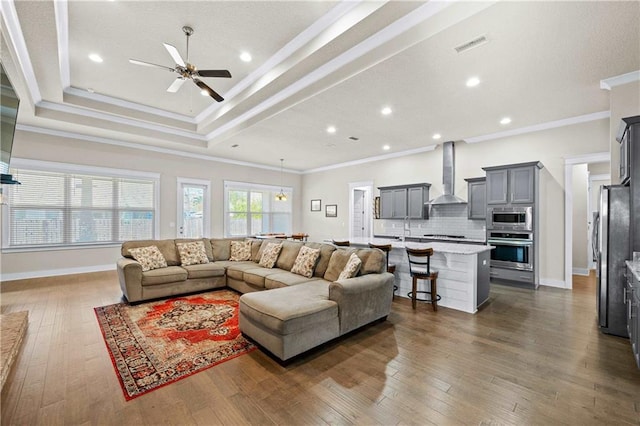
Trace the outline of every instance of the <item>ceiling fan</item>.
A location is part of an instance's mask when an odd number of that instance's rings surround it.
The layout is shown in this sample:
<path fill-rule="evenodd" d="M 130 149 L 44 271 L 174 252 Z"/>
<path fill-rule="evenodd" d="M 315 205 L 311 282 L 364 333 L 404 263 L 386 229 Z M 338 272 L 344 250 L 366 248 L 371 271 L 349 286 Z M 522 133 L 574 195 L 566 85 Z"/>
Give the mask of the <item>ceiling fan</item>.
<path fill-rule="evenodd" d="M 176 48 L 169 44 L 163 43 L 168 52 L 176 64 L 175 68 L 151 63 L 134 59 L 129 59 L 129 63 L 167 70 L 178 74 L 177 78 L 169 87 L 166 91 L 174 93 L 177 92 L 186 80 L 192 80 L 202 91 L 203 95 L 210 96 L 220 103 L 224 98 L 203 82 L 199 77 L 210 77 L 231 78 L 231 73 L 227 70 L 198 70 L 195 65 L 189 63 L 189 37 L 195 32 L 190 26 L 183 26 L 182 29 L 187 38 L 187 60 L 184 61 Z"/>

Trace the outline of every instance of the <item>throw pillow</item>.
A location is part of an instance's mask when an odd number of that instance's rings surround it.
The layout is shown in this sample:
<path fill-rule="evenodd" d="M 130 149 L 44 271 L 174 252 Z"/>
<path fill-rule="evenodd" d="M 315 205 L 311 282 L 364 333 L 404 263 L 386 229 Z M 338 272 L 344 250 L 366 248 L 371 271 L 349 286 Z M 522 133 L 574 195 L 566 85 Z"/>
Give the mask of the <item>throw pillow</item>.
<path fill-rule="evenodd" d="M 312 277 L 316 263 L 320 255 L 320 249 L 314 249 L 306 246 L 302 246 L 300 250 L 291 269 L 291 272 L 297 274 L 310 278 Z"/>
<path fill-rule="evenodd" d="M 358 256 L 354 253 L 352 253 L 345 267 L 337 279 L 340 280 L 351 278 L 355 276 L 359 270 L 362 262 Z"/>
<path fill-rule="evenodd" d="M 263 253 L 259 262 L 259 265 L 266 268 L 273 268 L 276 262 L 282 248 L 282 244 L 274 243 L 268 243 Z"/>
<path fill-rule="evenodd" d="M 153 269 L 157 269 L 167 267 L 167 263 L 164 257 L 156 245 L 153 246 L 143 247 L 131 249 L 130 248 L 129 252 L 134 259 L 140 263 L 142 267 L 142 271 L 145 272 Z"/>
<path fill-rule="evenodd" d="M 229 260 L 232 261 L 244 261 L 251 260 L 251 241 L 231 241 L 231 254 Z"/>
<path fill-rule="evenodd" d="M 208 258 L 206 254 L 204 243 L 201 241 L 193 241 L 195 242 L 181 243 L 176 243 L 180 258 L 182 266 L 186 266 L 190 265 L 199 264 L 209 263 Z"/>

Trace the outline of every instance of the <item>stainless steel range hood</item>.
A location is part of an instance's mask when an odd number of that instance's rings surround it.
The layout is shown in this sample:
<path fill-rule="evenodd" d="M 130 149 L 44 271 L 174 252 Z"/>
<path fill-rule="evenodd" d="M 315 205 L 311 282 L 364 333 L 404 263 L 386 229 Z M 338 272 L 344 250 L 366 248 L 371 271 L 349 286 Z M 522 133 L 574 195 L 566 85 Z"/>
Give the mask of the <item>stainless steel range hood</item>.
<path fill-rule="evenodd" d="M 460 204 L 466 204 L 466 201 L 454 195 L 455 167 L 454 141 L 448 141 L 443 144 L 443 195 L 442 195 L 430 201 L 426 204 L 433 205 Z"/>

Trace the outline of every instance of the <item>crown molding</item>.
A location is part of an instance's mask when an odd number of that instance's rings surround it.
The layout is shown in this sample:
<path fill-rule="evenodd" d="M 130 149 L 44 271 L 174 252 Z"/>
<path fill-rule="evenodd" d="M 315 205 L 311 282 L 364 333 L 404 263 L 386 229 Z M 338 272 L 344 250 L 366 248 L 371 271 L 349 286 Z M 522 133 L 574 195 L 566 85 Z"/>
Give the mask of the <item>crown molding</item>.
<path fill-rule="evenodd" d="M 354 166 L 388 159 L 412 155 L 425 152 L 434 151 L 438 144 L 428 146 L 410 150 L 403 151 L 365 158 L 357 160 L 335 164 L 333 165 L 307 170 L 302 172 L 304 174 L 308 174 L 326 171 L 346 167 Z"/>
<path fill-rule="evenodd" d="M 35 75 L 17 14 L 13 0 L 0 0 L 0 11 L 8 33 L 9 39 L 7 42 L 10 43 L 17 57 L 18 64 L 26 83 L 26 85 L 34 105 L 41 101 L 42 97 Z"/>
<path fill-rule="evenodd" d="M 490 134 L 465 138 L 464 141 L 471 144 L 512 136 L 541 131 L 561 127 L 593 121 L 601 120 L 610 118 L 610 111 L 600 111 L 602 112 L 593 113 L 544 123 Z"/>
<path fill-rule="evenodd" d="M 600 88 L 606 90 L 610 90 L 614 87 L 630 83 L 636 81 L 640 81 L 640 70 L 637 70 L 624 74 L 604 79 L 600 81 Z"/>
<path fill-rule="evenodd" d="M 56 103 L 47 101 L 41 101 L 36 106 L 40 108 L 76 115 L 98 119 L 145 129 L 178 136 L 190 139 L 195 141 L 207 143 L 205 137 L 194 132 L 176 129 L 165 126 L 132 119 L 112 114 L 97 111 L 73 105 Z"/>

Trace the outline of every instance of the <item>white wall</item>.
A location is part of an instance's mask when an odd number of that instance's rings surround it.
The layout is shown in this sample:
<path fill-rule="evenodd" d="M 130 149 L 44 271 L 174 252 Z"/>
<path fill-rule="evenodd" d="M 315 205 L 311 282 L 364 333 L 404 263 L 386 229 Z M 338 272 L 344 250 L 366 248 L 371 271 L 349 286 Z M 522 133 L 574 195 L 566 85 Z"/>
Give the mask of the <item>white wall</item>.
<path fill-rule="evenodd" d="M 609 119 L 590 122 L 474 144 L 456 143 L 456 165 L 455 194 L 467 199 L 467 188 L 464 178 L 484 176 L 483 166 L 491 166 L 540 160 L 545 166 L 540 175 L 541 223 L 540 239 L 541 247 L 541 283 L 553 281 L 556 285 L 564 280 L 564 157 L 607 151 L 609 147 Z M 312 240 L 348 235 L 348 182 L 373 180 L 375 187 L 422 182 L 432 183 L 431 198 L 441 194 L 442 168 L 442 151 L 440 147 L 434 151 L 303 175 L 302 183 L 303 200 L 302 225 Z M 319 199 L 324 203 L 338 204 L 338 218 L 325 218 L 323 212 L 310 212 L 308 207 L 311 199 Z M 380 232 L 380 224 L 376 223 L 374 232 Z M 425 145 L 431 144 L 431 140 L 425 136 Z"/>
<path fill-rule="evenodd" d="M 13 148 L 13 157 L 160 173 L 160 238 L 176 238 L 176 228 L 169 225 L 176 222 L 177 190 L 177 177 L 211 180 L 211 237 L 223 236 L 223 180 L 230 180 L 280 186 L 280 170 L 276 171 L 158 153 L 79 140 L 18 131 Z M 3 253 L 0 262 L 2 281 L 25 277 L 44 276 L 103 269 L 115 269 L 115 262 L 120 256 L 118 247 L 10 253 Z M 284 173 L 281 184 L 293 188 L 293 232 L 301 230 L 301 174 Z"/>

